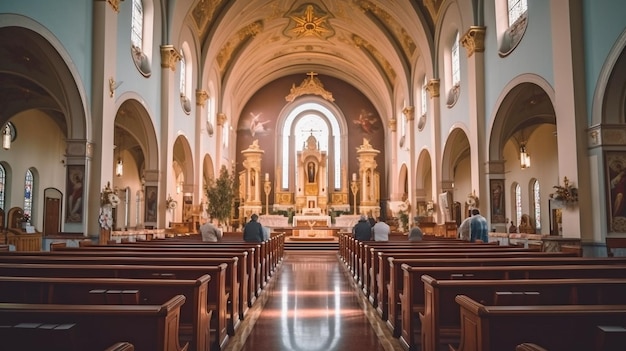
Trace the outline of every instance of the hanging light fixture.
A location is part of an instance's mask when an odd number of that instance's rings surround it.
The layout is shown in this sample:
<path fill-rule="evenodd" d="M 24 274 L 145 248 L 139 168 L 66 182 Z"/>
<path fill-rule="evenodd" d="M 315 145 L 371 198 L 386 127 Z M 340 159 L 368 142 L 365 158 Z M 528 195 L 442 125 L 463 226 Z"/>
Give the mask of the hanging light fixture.
<path fill-rule="evenodd" d="M 120 145 L 115 148 L 118 149 L 118 156 L 115 171 L 117 177 L 121 177 L 123 174 L 123 161 L 121 155 L 122 136 L 120 134 Z"/>
<path fill-rule="evenodd" d="M 9 123 L 6 123 L 3 129 L 2 136 L 2 146 L 4 150 L 9 150 L 11 146 L 12 137 L 11 130 Z"/>
<path fill-rule="evenodd" d="M 520 167 L 523 169 L 529 168 L 531 163 L 530 156 L 527 151 L 526 146 L 526 142 L 522 142 L 520 145 Z"/>

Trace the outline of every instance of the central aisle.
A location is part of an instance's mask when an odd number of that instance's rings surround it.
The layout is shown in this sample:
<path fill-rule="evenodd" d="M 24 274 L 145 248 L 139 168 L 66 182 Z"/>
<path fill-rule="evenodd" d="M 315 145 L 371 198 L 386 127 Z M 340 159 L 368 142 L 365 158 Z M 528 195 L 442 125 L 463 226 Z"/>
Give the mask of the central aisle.
<path fill-rule="evenodd" d="M 251 351 L 255 350 L 276 351 L 325 351 L 358 349 L 372 351 L 385 351 L 402 350 L 397 340 L 392 337 L 390 333 L 361 294 L 354 287 L 352 281 L 338 260 L 336 251 L 286 251 L 281 268 L 262 297 L 257 303 L 235 336 L 226 347 L 226 351 Z"/>

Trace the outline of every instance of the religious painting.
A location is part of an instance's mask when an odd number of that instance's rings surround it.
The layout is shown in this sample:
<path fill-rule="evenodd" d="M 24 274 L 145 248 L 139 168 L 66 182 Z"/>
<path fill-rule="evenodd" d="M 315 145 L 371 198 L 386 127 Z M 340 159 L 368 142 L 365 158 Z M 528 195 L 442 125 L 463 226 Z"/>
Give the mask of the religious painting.
<path fill-rule="evenodd" d="M 605 153 L 605 162 L 606 168 L 605 173 L 607 176 L 606 184 L 607 184 L 607 198 L 609 202 L 607 208 L 610 232 L 626 232 L 626 152 L 620 151 L 611 151 Z"/>
<path fill-rule="evenodd" d="M 504 180 L 500 179 L 490 179 L 490 199 L 491 219 L 491 223 L 506 223 L 505 212 L 505 206 L 504 208 L 505 201 L 504 184 Z"/>
<path fill-rule="evenodd" d="M 271 130 L 268 125 L 271 121 L 271 119 L 261 118 L 262 112 L 255 113 L 250 111 L 250 116 L 244 119 L 240 124 L 240 128 L 249 131 L 252 138 L 257 137 L 261 135 L 265 135 L 269 134 Z"/>
<path fill-rule="evenodd" d="M 157 186 L 146 186 L 145 197 L 145 214 L 144 218 L 146 223 L 155 222 L 157 221 L 158 195 L 157 190 L 158 190 Z"/>
<path fill-rule="evenodd" d="M 84 169 L 84 165 L 67 165 L 66 192 L 67 192 L 66 203 L 66 223 L 81 223 L 83 218 L 83 199 Z"/>
<path fill-rule="evenodd" d="M 353 123 L 359 125 L 362 131 L 366 134 L 372 134 L 379 129 L 379 120 L 372 112 L 362 109 L 357 117 L 353 119 Z"/>

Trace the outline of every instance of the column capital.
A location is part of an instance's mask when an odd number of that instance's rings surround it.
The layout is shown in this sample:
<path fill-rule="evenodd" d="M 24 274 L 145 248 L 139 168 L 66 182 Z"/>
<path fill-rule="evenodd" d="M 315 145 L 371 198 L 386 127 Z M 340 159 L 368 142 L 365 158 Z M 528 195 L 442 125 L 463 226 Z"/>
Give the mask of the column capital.
<path fill-rule="evenodd" d="M 467 51 L 467 56 L 470 57 L 472 56 L 474 52 L 484 52 L 485 48 L 485 44 L 484 39 L 485 37 L 486 27 L 478 26 L 471 26 L 461 39 L 461 43 Z"/>
<path fill-rule="evenodd" d="M 405 116 L 408 122 L 409 121 L 413 121 L 415 113 L 414 115 L 415 110 L 414 106 L 406 106 L 402 111 L 402 112 Z"/>
<path fill-rule="evenodd" d="M 396 132 L 397 130 L 397 122 L 396 118 L 393 118 L 389 120 L 389 125 L 391 132 Z"/>
<path fill-rule="evenodd" d="M 160 47 L 161 51 L 161 68 L 169 68 L 173 71 L 176 71 L 176 63 L 182 59 L 181 54 L 175 49 L 173 45 L 163 45 Z"/>
<path fill-rule="evenodd" d="M 227 120 L 227 117 L 225 113 L 218 113 L 217 116 L 217 125 L 219 126 L 223 126 Z"/>
<path fill-rule="evenodd" d="M 209 96 L 208 92 L 205 90 L 196 90 L 196 105 L 204 107 L 207 100 L 208 100 Z"/>
<path fill-rule="evenodd" d="M 426 87 L 427 92 L 428 92 L 431 99 L 440 96 L 440 79 L 430 79 L 427 84 Z"/>

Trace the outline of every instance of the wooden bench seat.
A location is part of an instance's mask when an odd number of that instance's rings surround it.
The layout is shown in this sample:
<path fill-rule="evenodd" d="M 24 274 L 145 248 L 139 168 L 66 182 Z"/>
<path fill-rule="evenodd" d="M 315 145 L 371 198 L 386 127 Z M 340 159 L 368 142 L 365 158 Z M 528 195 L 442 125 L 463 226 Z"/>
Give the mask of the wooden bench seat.
<path fill-rule="evenodd" d="M 17 263 L 0 263 L 0 275 L 6 276 L 79 277 L 104 277 L 142 279 L 156 278 L 163 279 L 196 279 L 205 274 L 211 275 L 211 282 L 208 286 L 207 303 L 207 308 L 213 311 L 210 322 L 211 329 L 215 331 L 216 336 L 214 338 L 219 345 L 224 345 L 228 342 L 229 336 L 234 334 L 232 318 L 229 322 L 228 303 L 229 296 L 226 290 L 226 274 L 228 265 L 220 260 L 215 260 L 211 266 L 208 260 L 201 264 L 195 264 L 191 261 L 183 258 L 171 260 L 165 258 L 159 262 L 138 259 L 134 260 L 126 259 L 117 260 L 112 257 L 75 257 L 71 259 L 61 256 L 36 256 L 39 260 L 12 260 Z M 184 267 L 185 263 L 192 264 Z M 169 262 L 173 266 L 166 266 Z M 21 256 L 12 256 L 16 258 Z"/>
<path fill-rule="evenodd" d="M 176 295 L 161 305 L 140 305 L 132 306 L 110 305 L 76 305 L 0 303 L 0 326 L 15 326 L 23 323 L 32 324 L 75 324 L 77 332 L 72 334 L 76 337 L 73 342 L 79 350 L 103 350 L 120 340 L 124 340 L 134 345 L 137 350 L 172 351 L 188 351 L 188 344 L 181 345 L 179 338 L 179 330 L 180 310 L 185 301 L 185 295 Z M 14 350 L 23 350 L 21 347 Z"/>
<path fill-rule="evenodd" d="M 414 350 L 418 344 L 415 338 L 421 333 L 421 349 L 426 351 L 447 350 L 449 344 L 454 346 L 459 345 L 461 325 L 461 320 L 459 308 L 455 301 L 456 295 L 465 295 L 486 305 L 506 305 L 510 304 L 521 305 L 576 305 L 621 304 L 625 301 L 626 291 L 626 279 L 621 278 L 590 279 L 586 278 L 580 279 L 567 278 L 561 279 L 526 279 L 494 280 L 439 280 L 423 274 L 421 278 L 424 283 L 424 294 L 425 300 L 423 312 L 418 313 L 421 329 L 415 321 L 416 315 L 405 309 L 403 300 L 403 314 L 401 343 Z M 405 284 L 405 291 L 410 284 Z"/>
<path fill-rule="evenodd" d="M 508 258 L 504 261 L 500 258 L 455 258 L 433 259 L 389 254 L 382 252 L 379 256 L 379 261 L 387 260 L 387 266 L 379 262 L 379 272 L 377 276 L 379 287 L 379 303 L 377 309 L 382 318 L 387 311 L 387 325 L 393 331 L 395 336 L 400 336 L 401 307 L 399 297 L 403 290 L 404 276 L 402 264 L 419 267 L 471 267 L 494 266 L 561 266 L 566 265 L 570 266 L 577 265 L 626 265 L 626 258 L 590 258 L 568 257 L 530 257 Z M 418 285 L 412 289 L 423 290 L 423 286 L 418 273 L 414 281 Z"/>
<path fill-rule="evenodd" d="M 91 278 L 21 277 L 0 276 L 0 302 L 8 302 L 38 304 L 56 304 L 79 305 L 96 304 L 119 305 L 156 305 L 166 303 L 172 296 L 181 295 L 186 296 L 186 301 L 181 308 L 180 313 L 179 336 L 182 341 L 189 342 L 190 350 L 210 351 L 210 329 L 211 311 L 207 306 L 208 285 L 211 278 L 208 274 L 194 279 L 187 280 L 175 279 L 131 279 L 109 278 Z"/>
<path fill-rule="evenodd" d="M 114 344 L 105 350 L 106 351 L 134 351 L 134 345 L 130 343 L 126 342 L 119 342 Z"/>
<path fill-rule="evenodd" d="M 510 350 L 525 351 L 598 350 L 619 350 L 605 346 L 599 337 L 598 326 L 617 326 L 622 329 L 626 324 L 626 305 L 611 305 L 607 304 L 587 305 L 574 304 L 570 305 L 558 305 L 494 306 L 487 303 L 481 303 L 465 295 L 460 295 L 455 298 L 456 303 L 460 306 L 460 317 L 463 321 L 460 333 L 460 344 L 456 347 L 450 347 L 449 350 L 468 351 L 493 351 Z M 623 342 L 618 349 L 623 349 Z M 525 344 L 530 342 L 534 345 Z"/>

